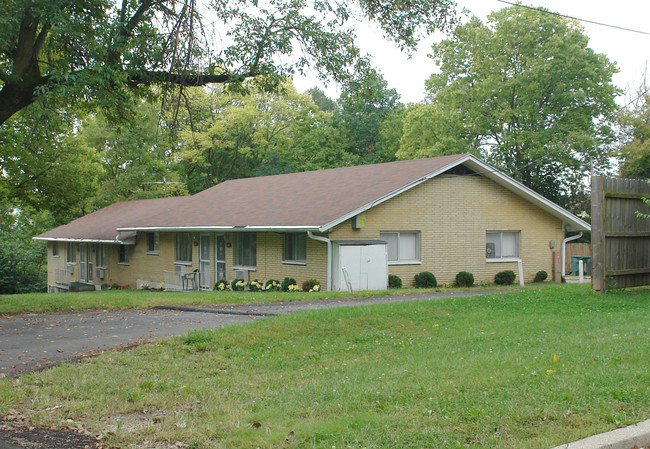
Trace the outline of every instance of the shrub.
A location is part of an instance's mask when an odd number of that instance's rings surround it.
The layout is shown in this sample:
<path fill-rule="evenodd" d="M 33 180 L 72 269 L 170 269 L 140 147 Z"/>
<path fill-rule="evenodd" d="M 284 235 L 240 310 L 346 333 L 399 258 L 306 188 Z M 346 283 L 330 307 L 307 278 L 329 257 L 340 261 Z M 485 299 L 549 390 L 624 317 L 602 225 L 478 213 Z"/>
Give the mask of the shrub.
<path fill-rule="evenodd" d="M 423 288 L 432 288 L 437 286 L 437 281 L 434 275 L 430 272 L 421 272 L 415 276 L 415 283 L 416 287 Z"/>
<path fill-rule="evenodd" d="M 473 274 L 465 271 L 462 271 L 457 274 L 455 279 L 455 283 L 457 287 L 471 287 L 474 283 L 474 278 Z"/>
<path fill-rule="evenodd" d="M 285 277 L 281 284 L 281 290 L 284 291 L 297 290 L 297 283 L 295 279 L 293 278 Z M 290 288 L 290 286 L 294 286 L 296 288 Z"/>
<path fill-rule="evenodd" d="M 230 288 L 229 283 L 225 280 L 219 280 L 214 286 L 214 290 L 217 291 L 225 291 L 230 290 Z"/>
<path fill-rule="evenodd" d="M 401 288 L 402 286 L 402 281 L 400 277 L 396 275 L 389 275 L 388 278 L 388 284 L 389 288 Z"/>
<path fill-rule="evenodd" d="M 247 284 L 243 279 L 239 278 L 235 278 L 231 283 L 231 289 L 234 291 L 244 291 L 246 287 Z"/>
<path fill-rule="evenodd" d="M 302 290 L 307 292 L 318 291 L 320 290 L 320 282 L 314 279 L 310 279 L 305 281 L 304 281 L 302 285 Z"/>
<path fill-rule="evenodd" d="M 506 270 L 501 272 L 500 272 L 495 275 L 495 283 L 499 285 L 511 285 L 514 281 L 516 276 L 513 270 Z"/>
<path fill-rule="evenodd" d="M 281 285 L 280 281 L 272 279 L 269 279 L 265 284 L 265 290 L 268 291 L 280 291 L 281 289 Z"/>
<path fill-rule="evenodd" d="M 537 283 L 545 281 L 547 279 L 548 275 L 546 271 L 540 270 L 542 271 L 538 271 L 535 276 L 534 281 L 535 282 Z"/>
<path fill-rule="evenodd" d="M 251 281 L 249 285 L 250 290 L 255 292 L 264 290 L 263 289 L 263 286 L 262 281 L 261 281 L 257 279 L 252 281 Z"/>

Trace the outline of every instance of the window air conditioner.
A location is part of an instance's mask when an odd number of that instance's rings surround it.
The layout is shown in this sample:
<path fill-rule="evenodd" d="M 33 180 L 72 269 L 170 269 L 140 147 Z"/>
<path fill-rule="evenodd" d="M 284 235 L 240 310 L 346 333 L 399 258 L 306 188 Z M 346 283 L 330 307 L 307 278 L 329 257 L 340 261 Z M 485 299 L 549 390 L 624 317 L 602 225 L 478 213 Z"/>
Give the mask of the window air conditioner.
<path fill-rule="evenodd" d="M 486 243 L 486 258 L 494 258 L 495 256 L 495 243 Z"/>
<path fill-rule="evenodd" d="M 71 275 L 75 274 L 74 273 L 74 265 L 67 265 L 66 268 L 67 273 Z"/>
<path fill-rule="evenodd" d="M 99 279 L 104 279 L 105 275 L 105 270 L 102 268 L 97 268 L 96 271 L 96 277 Z"/>

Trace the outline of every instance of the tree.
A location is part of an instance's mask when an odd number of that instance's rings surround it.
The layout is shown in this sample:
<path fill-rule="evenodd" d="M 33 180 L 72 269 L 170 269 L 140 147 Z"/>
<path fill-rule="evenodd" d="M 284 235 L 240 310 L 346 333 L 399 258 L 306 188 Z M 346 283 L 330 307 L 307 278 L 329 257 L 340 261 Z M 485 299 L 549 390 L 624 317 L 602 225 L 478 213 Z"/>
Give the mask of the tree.
<path fill-rule="evenodd" d="M 98 177 L 99 186 L 92 200 L 92 208 L 101 208 L 118 201 L 160 197 L 164 194 L 168 196 L 178 196 L 188 194 L 183 184 L 172 183 L 180 181 L 173 165 L 174 145 L 173 139 L 165 122 L 160 116 L 160 104 L 156 102 L 148 102 L 140 101 L 134 108 L 132 119 L 127 123 L 113 122 L 102 114 L 92 115 L 84 120 L 77 138 L 83 145 L 92 149 L 101 161 L 102 170 Z M 163 178 L 170 182 L 163 193 L 163 188 L 153 183 L 162 182 Z"/>
<path fill-rule="evenodd" d="M 399 103 L 399 95 L 395 89 L 389 89 L 388 84 L 380 73 L 369 67 L 363 67 L 357 77 L 344 88 L 339 99 L 340 110 L 336 114 L 339 124 L 346 136 L 349 147 L 348 152 L 361 157 L 368 163 L 385 161 L 375 148 L 380 140 L 380 132 L 382 124 L 389 115 L 397 110 Z M 390 154 L 387 160 L 392 160 L 395 156 Z"/>
<path fill-rule="evenodd" d="M 53 214 L 55 224 L 61 224 L 72 218 L 79 216 L 87 206 L 87 199 L 95 194 L 97 179 L 100 173 L 99 161 L 92 150 L 76 139 L 74 134 L 75 117 L 62 111 L 58 108 L 50 108 L 39 102 L 13 116 L 0 130 L 0 206 L 3 213 L 15 209 L 32 210 L 40 212 L 49 211 Z"/>
<path fill-rule="evenodd" d="M 435 155 L 447 150 L 479 152 L 490 162 L 530 188 L 559 204 L 568 204 L 568 198 L 584 189 L 584 176 L 591 164 L 596 173 L 608 170 L 610 147 L 613 137 L 611 126 L 616 110 L 614 99 L 618 92 L 611 82 L 615 67 L 605 56 L 588 48 L 588 38 L 577 23 L 542 11 L 514 6 L 490 14 L 487 25 L 475 18 L 455 29 L 453 36 L 433 46 L 433 57 L 440 67 L 440 73 L 432 75 L 426 83 L 430 106 L 413 113 L 430 123 L 442 124 L 428 133 L 430 141 L 422 143 Z M 425 155 L 424 147 L 408 149 L 400 148 L 402 158 L 411 154 Z"/>
<path fill-rule="evenodd" d="M 382 29 L 386 37 L 396 42 L 404 49 L 414 49 L 421 31 L 428 33 L 453 21 L 455 3 L 451 0 L 433 0 L 389 2 L 378 0 L 359 0 L 333 4 L 328 0 L 278 0 L 273 2 L 212 0 L 121 0 L 87 0 L 82 2 L 67 0 L 4 0 L 2 8 L 0 46 L 0 124 L 40 97 L 60 96 L 72 100 L 92 100 L 111 110 L 128 105 L 131 94 L 147 86 L 170 83 L 183 86 L 200 86 L 212 83 L 237 84 L 252 77 L 267 88 L 275 88 L 283 78 L 311 66 L 322 75 L 332 75 L 336 81 L 345 81 L 362 55 L 354 43 L 353 21 L 359 12 Z"/>
<path fill-rule="evenodd" d="M 631 102 L 628 108 L 622 111 L 620 116 L 621 122 L 624 128 L 624 144 L 620 149 L 619 156 L 621 157 L 620 176 L 631 178 L 650 178 L 650 96 L 649 89 L 644 83 L 641 87 L 635 101 Z"/>

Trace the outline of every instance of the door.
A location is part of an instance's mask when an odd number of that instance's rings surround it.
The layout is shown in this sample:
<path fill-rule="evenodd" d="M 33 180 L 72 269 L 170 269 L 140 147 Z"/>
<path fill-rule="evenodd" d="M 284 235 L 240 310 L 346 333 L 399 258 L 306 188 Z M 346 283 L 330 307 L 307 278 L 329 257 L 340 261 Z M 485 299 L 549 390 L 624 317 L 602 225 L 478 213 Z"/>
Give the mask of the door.
<path fill-rule="evenodd" d="M 210 279 L 210 234 L 201 234 L 200 239 L 200 288 L 211 288 Z"/>
<path fill-rule="evenodd" d="M 87 245 L 85 244 L 80 244 L 79 247 L 79 280 L 82 281 L 86 281 L 86 251 Z"/>
<path fill-rule="evenodd" d="M 216 278 L 215 283 L 221 280 L 226 280 L 226 247 L 225 236 L 221 235 L 217 235 L 215 244 L 216 248 L 215 252 L 216 256 Z"/>

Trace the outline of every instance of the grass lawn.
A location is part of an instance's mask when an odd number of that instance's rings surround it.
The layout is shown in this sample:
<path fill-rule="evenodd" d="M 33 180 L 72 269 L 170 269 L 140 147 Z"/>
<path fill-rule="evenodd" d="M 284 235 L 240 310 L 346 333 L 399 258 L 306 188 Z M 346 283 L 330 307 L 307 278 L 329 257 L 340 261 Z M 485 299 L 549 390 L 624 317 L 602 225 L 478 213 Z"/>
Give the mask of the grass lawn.
<path fill-rule="evenodd" d="M 135 290 L 108 290 L 88 292 L 79 292 L 55 294 L 43 293 L 21 294 L 0 296 L 0 316 L 4 316 L 31 313 L 52 313 L 75 312 L 98 310 L 113 310 L 143 308 L 164 305 L 180 306 L 283 301 L 293 301 L 350 297 L 363 297 L 394 294 L 423 293 L 428 290 L 411 288 L 407 289 L 376 291 L 361 291 L 351 295 L 347 292 L 255 292 L 222 292 L 208 291 L 186 292 L 166 292 Z M 472 289 L 503 289 L 503 286 L 488 286 L 486 287 L 475 287 Z M 452 289 L 457 292 L 470 289 Z M 516 286 L 511 288 L 520 288 Z"/>
<path fill-rule="evenodd" d="M 23 413 L 37 423 L 83 427 L 106 436 L 105 444 L 125 447 L 169 447 L 179 440 L 192 448 L 455 448 L 478 447 L 501 448 L 545 448 L 650 418 L 650 289 L 601 296 L 580 285 L 558 285 L 549 288 L 434 301 L 323 310 L 258 320 L 254 323 L 210 331 L 197 331 L 175 338 L 12 379 L 0 379 L 0 414 Z"/>

